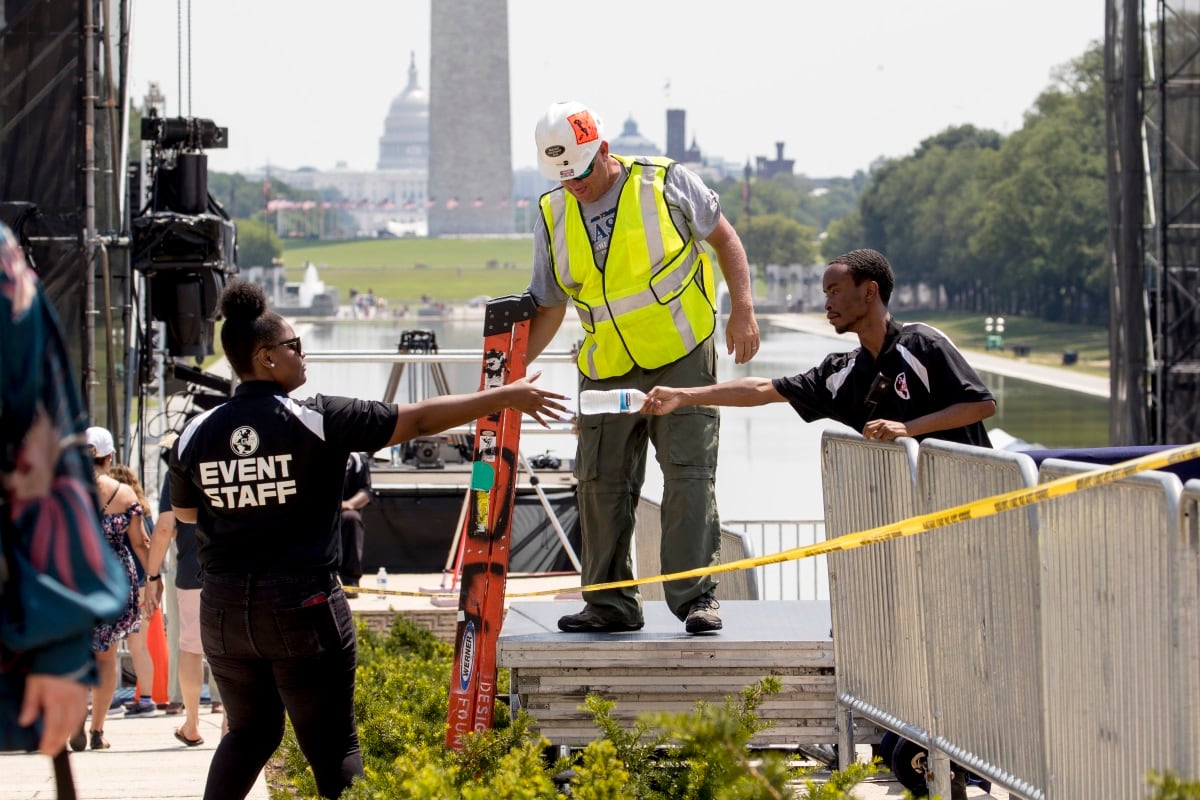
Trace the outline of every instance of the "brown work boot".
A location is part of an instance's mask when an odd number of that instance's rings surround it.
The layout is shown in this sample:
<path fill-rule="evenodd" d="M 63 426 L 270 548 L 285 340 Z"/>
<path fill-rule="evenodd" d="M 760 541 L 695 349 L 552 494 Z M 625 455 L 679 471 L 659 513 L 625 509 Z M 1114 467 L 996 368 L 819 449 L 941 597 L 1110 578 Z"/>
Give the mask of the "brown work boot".
<path fill-rule="evenodd" d="M 685 622 L 685 628 L 688 633 L 696 634 L 720 631 L 724 627 L 718 611 L 719 603 L 715 599 L 712 590 L 708 590 L 693 601 Z"/>

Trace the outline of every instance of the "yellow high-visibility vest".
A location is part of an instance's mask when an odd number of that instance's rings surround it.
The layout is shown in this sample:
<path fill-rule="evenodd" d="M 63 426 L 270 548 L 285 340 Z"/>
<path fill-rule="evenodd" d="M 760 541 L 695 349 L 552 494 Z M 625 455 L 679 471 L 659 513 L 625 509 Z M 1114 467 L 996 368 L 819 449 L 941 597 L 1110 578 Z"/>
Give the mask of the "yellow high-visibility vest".
<path fill-rule="evenodd" d="M 687 230 L 684 235 L 674 227 L 664 196 L 665 179 L 674 161 L 664 158 L 628 158 L 615 156 L 630 172 L 618 199 L 605 268 L 598 269 L 579 201 L 561 187 L 542 196 L 539 204 L 548 230 L 550 261 L 558 284 L 574 302 L 586 335 L 576 362 L 580 371 L 592 379 L 622 376 L 636 366 L 651 370 L 677 361 L 711 336 L 715 328 L 715 290 L 710 256 Z"/>

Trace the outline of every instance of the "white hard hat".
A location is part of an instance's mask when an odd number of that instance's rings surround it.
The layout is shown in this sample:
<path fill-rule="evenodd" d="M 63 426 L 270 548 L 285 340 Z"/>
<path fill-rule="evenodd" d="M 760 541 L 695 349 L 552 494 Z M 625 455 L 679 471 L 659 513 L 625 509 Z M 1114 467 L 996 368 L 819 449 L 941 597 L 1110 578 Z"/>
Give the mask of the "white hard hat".
<path fill-rule="evenodd" d="M 603 140 L 603 128 L 601 119 L 595 115 L 583 104 L 575 101 L 553 103 L 536 124 L 535 137 L 540 172 L 547 178 L 556 181 L 566 181 L 577 177 L 588 169 Z"/>

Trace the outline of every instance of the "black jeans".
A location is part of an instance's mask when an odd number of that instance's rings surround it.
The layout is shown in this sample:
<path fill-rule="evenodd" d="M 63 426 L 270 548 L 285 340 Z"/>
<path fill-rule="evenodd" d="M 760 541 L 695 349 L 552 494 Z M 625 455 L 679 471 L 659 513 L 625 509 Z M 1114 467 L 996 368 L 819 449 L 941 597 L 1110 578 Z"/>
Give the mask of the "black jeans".
<path fill-rule="evenodd" d="M 333 573 L 294 575 L 269 574 L 235 575 L 208 573 L 205 577 L 201 598 L 201 632 L 205 653 L 223 700 L 229 730 L 212 757 L 204 799 L 245 798 L 257 776 L 283 739 L 285 709 L 292 722 L 299 744 L 313 770 L 319 792 L 330 799 L 338 796 L 363 769 L 354 715 L 356 640 L 349 605 Z"/>

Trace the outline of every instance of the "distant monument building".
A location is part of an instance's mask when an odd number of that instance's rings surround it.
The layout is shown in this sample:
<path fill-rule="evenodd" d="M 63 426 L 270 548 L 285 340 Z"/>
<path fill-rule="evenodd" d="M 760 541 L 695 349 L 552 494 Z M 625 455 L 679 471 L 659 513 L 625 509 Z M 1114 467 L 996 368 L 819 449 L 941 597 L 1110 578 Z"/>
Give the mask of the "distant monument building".
<path fill-rule="evenodd" d="M 509 234 L 514 231 L 510 96 L 508 53 L 507 0 L 438 0 L 431 4 L 430 158 L 429 171 L 429 235 Z"/>
<path fill-rule="evenodd" d="M 613 153 L 626 156 L 661 156 L 662 152 L 652 140 L 640 135 L 636 121 L 630 116 L 625 122 L 621 134 L 610 141 L 610 148 Z"/>
<path fill-rule="evenodd" d="M 694 139 L 690 148 L 685 145 L 686 139 L 686 109 L 667 109 L 667 149 L 666 156 L 676 161 L 687 164 L 701 163 L 702 159 L 701 153 Z"/>
<path fill-rule="evenodd" d="M 776 158 L 772 160 L 762 156 L 756 157 L 757 171 L 758 178 L 769 179 L 779 174 L 792 175 L 794 168 L 794 159 L 784 159 L 783 152 L 785 143 L 781 141 L 776 141 Z"/>
<path fill-rule="evenodd" d="M 414 169 L 427 170 L 429 163 L 429 95 L 419 87 L 414 52 L 410 56 L 407 87 L 393 100 L 385 122 L 384 133 L 380 138 L 380 147 L 378 165 L 378 170 L 403 169 Z"/>
<path fill-rule="evenodd" d="M 341 198 L 318 203 L 269 199 L 268 210 L 273 212 L 276 231 L 280 236 L 314 236 L 324 239 L 388 236 L 427 236 L 427 215 L 429 136 L 429 97 L 420 87 L 413 53 L 410 57 L 407 87 L 391 103 L 379 144 L 378 168 L 373 171 L 350 170 L 341 162 L 331 170 L 319 170 L 309 167 L 286 169 L 274 167 L 258 176 L 268 183 L 275 178 L 297 189 L 326 193 L 335 191 Z"/>

